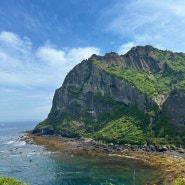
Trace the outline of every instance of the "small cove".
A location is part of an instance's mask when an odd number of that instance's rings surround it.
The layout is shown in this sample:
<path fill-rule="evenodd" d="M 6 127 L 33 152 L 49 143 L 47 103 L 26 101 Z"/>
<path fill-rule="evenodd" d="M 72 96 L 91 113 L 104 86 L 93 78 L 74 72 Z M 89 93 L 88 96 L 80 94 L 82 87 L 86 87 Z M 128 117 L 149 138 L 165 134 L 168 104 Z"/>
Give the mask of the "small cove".
<path fill-rule="evenodd" d="M 126 185 L 133 185 L 135 180 L 136 184 L 141 185 L 145 184 L 149 184 L 153 182 L 157 182 L 156 179 L 160 176 L 160 172 L 156 169 L 151 167 L 142 161 L 140 160 L 124 158 L 113 156 L 99 156 L 77 155 L 70 155 L 59 153 L 51 155 L 58 161 L 59 161 L 58 165 L 58 169 L 56 175 L 58 171 L 58 179 L 65 181 L 65 180 L 72 181 L 68 184 L 82 184 L 87 185 L 91 184 L 95 185 L 106 184 L 108 185 L 112 183 L 112 184 L 121 185 L 125 184 Z M 63 171 L 63 173 L 59 172 Z"/>

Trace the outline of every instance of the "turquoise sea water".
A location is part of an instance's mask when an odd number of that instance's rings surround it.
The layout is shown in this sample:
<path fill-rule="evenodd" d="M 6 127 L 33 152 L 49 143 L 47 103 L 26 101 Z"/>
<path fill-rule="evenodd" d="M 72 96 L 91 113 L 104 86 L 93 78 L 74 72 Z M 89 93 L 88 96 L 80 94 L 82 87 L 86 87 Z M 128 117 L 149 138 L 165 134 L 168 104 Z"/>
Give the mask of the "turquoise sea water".
<path fill-rule="evenodd" d="M 45 150 L 44 146 L 31 145 L 27 145 L 24 141 L 20 141 L 19 136 L 24 135 L 24 131 L 33 129 L 37 122 L 0 122 L 0 174 L 12 177 L 28 183 L 31 185 L 110 185 L 111 183 L 115 185 L 142 185 L 147 184 L 160 177 L 160 172 L 150 167 L 145 163 L 139 160 L 130 159 L 121 157 L 110 156 L 98 157 L 83 155 L 73 155 L 65 153 L 59 153 L 57 152 L 53 153 Z"/>

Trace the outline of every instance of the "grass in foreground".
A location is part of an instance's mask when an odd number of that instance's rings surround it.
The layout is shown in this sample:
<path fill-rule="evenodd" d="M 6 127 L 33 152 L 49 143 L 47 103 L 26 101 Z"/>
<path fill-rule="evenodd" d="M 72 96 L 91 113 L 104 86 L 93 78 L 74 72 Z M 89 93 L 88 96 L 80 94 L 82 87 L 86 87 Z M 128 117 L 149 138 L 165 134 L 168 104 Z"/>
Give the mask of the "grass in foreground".
<path fill-rule="evenodd" d="M 2 176 L 0 176 L 0 185 L 29 185 L 25 183 L 24 183 L 13 178 Z"/>
<path fill-rule="evenodd" d="M 185 185 L 185 178 L 177 178 L 175 181 L 174 185 Z"/>

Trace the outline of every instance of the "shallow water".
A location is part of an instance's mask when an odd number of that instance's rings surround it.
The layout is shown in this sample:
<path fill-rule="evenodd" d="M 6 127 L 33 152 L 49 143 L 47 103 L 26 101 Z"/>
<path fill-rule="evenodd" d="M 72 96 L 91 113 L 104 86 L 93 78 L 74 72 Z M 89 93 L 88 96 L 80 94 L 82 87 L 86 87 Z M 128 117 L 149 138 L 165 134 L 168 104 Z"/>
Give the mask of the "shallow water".
<path fill-rule="evenodd" d="M 139 160 L 125 158 L 112 156 L 96 157 L 84 155 L 72 155 L 65 153 L 53 153 L 45 150 L 43 146 L 29 145 L 24 142 L 19 140 L 19 137 L 24 134 L 23 131 L 29 130 L 33 129 L 36 123 L 32 122 L 13 122 L 11 123 L 0 123 L 0 174 L 16 178 L 32 185 L 102 185 L 108 185 L 111 183 L 117 185 L 143 185 L 153 181 L 160 176 L 160 172 L 150 167 L 145 163 Z"/>

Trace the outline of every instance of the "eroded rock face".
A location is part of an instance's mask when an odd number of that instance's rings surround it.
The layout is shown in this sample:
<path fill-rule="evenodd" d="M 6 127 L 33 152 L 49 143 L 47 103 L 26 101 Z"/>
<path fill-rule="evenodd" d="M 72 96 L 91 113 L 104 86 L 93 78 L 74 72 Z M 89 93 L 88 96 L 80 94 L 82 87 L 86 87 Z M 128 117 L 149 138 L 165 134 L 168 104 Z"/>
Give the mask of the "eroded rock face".
<path fill-rule="evenodd" d="M 115 101 L 125 105 L 133 104 L 137 104 L 141 110 L 145 112 L 147 104 L 155 102 L 143 94 L 130 84 L 119 78 L 115 76 L 109 74 L 101 70 L 93 63 L 91 59 L 83 62 L 72 70 L 66 78 L 62 87 L 55 92 L 55 94 L 51 111 L 53 112 L 57 111 L 61 113 L 67 110 L 79 115 L 83 114 L 84 109 L 89 109 L 89 116 L 95 119 L 102 113 L 109 112 L 112 108 L 112 106 L 105 102 L 101 102 L 96 96 L 106 96 L 107 98 L 111 98 Z"/>
<path fill-rule="evenodd" d="M 181 131 L 181 127 L 182 129 L 185 125 L 185 94 L 177 90 L 174 90 L 169 97 L 168 97 L 164 103 L 164 107 L 165 107 L 168 113 L 168 115 L 170 119 L 170 121 L 173 126 L 175 130 L 180 131 Z"/>

